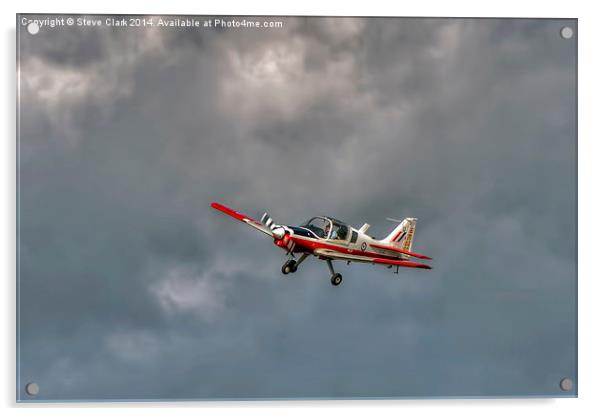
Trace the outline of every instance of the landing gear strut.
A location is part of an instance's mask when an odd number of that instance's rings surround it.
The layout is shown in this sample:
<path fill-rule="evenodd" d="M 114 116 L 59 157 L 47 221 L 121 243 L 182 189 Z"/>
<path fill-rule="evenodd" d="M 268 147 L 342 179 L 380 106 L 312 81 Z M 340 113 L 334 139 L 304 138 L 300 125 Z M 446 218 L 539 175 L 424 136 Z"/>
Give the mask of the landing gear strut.
<path fill-rule="evenodd" d="M 331 284 L 334 286 L 339 286 L 342 281 L 342 275 L 339 273 L 335 273 L 332 263 L 332 259 L 327 259 L 326 261 L 328 265 L 329 269 L 331 273 Z"/>
<path fill-rule="evenodd" d="M 295 259 L 290 259 L 285 262 L 281 270 L 283 274 L 287 274 L 296 272 L 301 263 L 310 255 L 306 253 L 304 253 L 299 259 L 298 261 L 294 260 Z"/>

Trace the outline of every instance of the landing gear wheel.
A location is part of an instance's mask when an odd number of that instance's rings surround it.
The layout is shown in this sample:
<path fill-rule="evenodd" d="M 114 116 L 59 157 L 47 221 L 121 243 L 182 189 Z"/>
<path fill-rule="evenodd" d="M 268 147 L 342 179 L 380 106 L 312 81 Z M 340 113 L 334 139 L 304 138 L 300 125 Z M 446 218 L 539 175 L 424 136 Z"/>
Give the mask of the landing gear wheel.
<path fill-rule="evenodd" d="M 297 262 L 294 260 L 289 260 L 285 262 L 281 270 L 283 274 L 287 274 L 296 272 L 297 268 Z"/>
<path fill-rule="evenodd" d="M 333 286 L 338 286 L 342 281 L 342 275 L 339 273 L 335 273 L 331 278 L 331 282 Z"/>

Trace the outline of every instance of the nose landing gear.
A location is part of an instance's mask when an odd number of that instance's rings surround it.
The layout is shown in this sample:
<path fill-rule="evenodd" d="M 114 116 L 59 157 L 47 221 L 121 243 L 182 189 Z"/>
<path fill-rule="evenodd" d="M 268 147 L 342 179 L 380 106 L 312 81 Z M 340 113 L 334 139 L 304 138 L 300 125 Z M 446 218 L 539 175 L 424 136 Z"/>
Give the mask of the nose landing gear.
<path fill-rule="evenodd" d="M 283 274 L 287 274 L 296 272 L 297 268 L 297 263 L 294 259 L 290 259 L 285 262 L 281 270 Z"/>
<path fill-rule="evenodd" d="M 290 259 L 285 262 L 281 270 L 283 274 L 295 273 L 301 264 L 309 255 L 310 254 L 304 253 L 299 259 L 297 262 L 295 259 Z"/>

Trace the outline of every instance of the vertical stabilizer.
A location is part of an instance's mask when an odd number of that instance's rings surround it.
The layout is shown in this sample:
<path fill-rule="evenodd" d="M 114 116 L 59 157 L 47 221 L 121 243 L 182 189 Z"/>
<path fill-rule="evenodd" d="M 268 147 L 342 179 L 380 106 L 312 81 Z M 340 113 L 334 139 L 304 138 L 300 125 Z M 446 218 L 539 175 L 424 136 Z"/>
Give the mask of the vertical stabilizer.
<path fill-rule="evenodd" d="M 415 227 L 417 220 L 416 218 L 405 218 L 386 238 L 381 241 L 389 244 L 393 244 L 406 251 L 411 251 L 413 239 L 415 231 Z"/>

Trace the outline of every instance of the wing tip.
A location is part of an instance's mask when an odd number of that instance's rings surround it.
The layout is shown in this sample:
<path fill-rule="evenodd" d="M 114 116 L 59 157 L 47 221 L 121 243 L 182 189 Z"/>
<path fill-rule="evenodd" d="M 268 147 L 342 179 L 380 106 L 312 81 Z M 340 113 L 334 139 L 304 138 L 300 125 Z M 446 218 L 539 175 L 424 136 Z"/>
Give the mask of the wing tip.
<path fill-rule="evenodd" d="M 211 207 L 238 220 L 243 220 L 248 217 L 245 216 L 245 215 L 238 212 L 232 209 L 217 202 L 211 202 Z"/>

